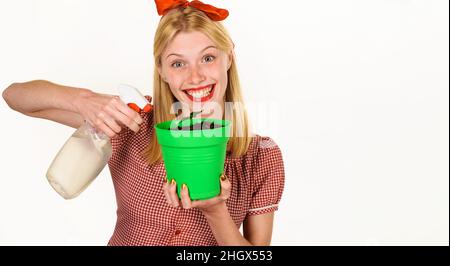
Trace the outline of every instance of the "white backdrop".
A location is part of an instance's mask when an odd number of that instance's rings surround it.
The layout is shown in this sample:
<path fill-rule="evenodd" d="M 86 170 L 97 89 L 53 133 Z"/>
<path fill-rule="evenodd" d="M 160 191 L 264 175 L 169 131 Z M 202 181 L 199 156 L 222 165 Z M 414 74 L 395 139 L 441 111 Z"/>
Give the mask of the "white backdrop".
<path fill-rule="evenodd" d="M 230 10 L 230 17 L 225 22 L 235 42 L 240 74 L 254 129 L 258 134 L 271 136 L 283 151 L 286 174 L 286 187 L 275 222 L 273 245 L 449 245 L 449 239 L 449 5 L 448 0 L 329 0 L 309 1 L 283 0 L 273 5 L 273 1 L 204 0 Z M 58 0 L 1 0 L 0 8 L 0 90 L 15 82 L 43 79 L 70 86 L 85 87 L 98 92 L 113 93 L 119 83 L 130 83 L 148 95 L 152 90 L 152 40 L 159 19 L 153 0 Z M 107 167 L 94 183 L 76 199 L 66 202 L 55 193 L 46 181 L 45 172 L 58 150 L 74 130 L 56 123 L 24 116 L 9 109 L 4 101 L 0 101 L 1 127 L 0 148 L 0 245 L 105 245 L 113 231 L 115 223 L 115 196 Z"/>

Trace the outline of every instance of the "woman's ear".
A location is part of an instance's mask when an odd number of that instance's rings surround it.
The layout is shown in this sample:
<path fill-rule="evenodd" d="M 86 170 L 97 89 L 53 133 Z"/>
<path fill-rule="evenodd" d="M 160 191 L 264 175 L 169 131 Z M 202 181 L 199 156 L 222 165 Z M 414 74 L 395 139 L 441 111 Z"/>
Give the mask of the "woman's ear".
<path fill-rule="evenodd" d="M 157 66 L 157 70 L 160 76 L 164 82 L 168 82 L 167 81 L 165 77 L 162 72 L 162 68 L 161 64 L 158 64 Z"/>
<path fill-rule="evenodd" d="M 156 68 L 157 66 L 157 70 L 160 76 L 162 77 L 162 68 L 161 64 L 157 64 Z"/>
<path fill-rule="evenodd" d="M 233 49 L 229 52 L 228 57 L 227 71 L 229 70 L 232 64 L 234 57 L 234 49 Z"/>

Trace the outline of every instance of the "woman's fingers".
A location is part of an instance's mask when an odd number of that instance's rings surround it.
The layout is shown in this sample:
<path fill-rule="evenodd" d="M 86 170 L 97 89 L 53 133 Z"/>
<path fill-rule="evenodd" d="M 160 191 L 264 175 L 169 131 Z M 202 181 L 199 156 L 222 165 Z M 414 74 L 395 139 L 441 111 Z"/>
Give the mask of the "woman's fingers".
<path fill-rule="evenodd" d="M 173 208 L 174 207 L 178 207 L 180 206 L 180 202 L 178 198 L 177 191 L 177 187 L 176 183 L 174 179 L 172 179 L 172 181 L 170 185 L 169 186 L 169 196 L 171 200 Z"/>
<path fill-rule="evenodd" d="M 182 185 L 180 193 L 181 197 L 181 205 L 184 209 L 199 208 L 201 209 L 208 208 L 226 200 L 230 197 L 231 191 L 231 182 L 226 176 L 222 176 L 220 181 L 221 189 L 221 193 L 217 197 L 207 200 L 199 200 L 191 201 L 189 194 L 189 188 L 184 184 Z M 172 183 L 166 185 L 166 186 L 170 200 L 175 207 L 180 206 L 180 201 L 177 195 L 177 187 L 175 181 L 172 181 Z"/>
<path fill-rule="evenodd" d="M 182 205 L 184 209 L 188 209 L 192 208 L 192 203 L 189 196 L 189 192 L 187 187 L 184 183 L 182 186 L 181 193 L 181 199 Z"/>
<path fill-rule="evenodd" d="M 140 114 L 130 108 L 117 96 L 94 93 L 88 99 L 84 107 L 79 110 L 85 120 L 89 121 L 97 130 L 101 131 L 111 138 L 120 133 L 124 126 L 128 127 L 135 132 L 138 132 L 143 120 Z"/>
<path fill-rule="evenodd" d="M 135 131 L 135 129 L 139 129 L 139 125 L 143 123 L 143 120 L 140 115 L 129 107 L 117 97 L 113 97 L 112 102 L 113 106 L 121 113 L 116 114 L 119 116 L 117 118 L 126 126 Z"/>
<path fill-rule="evenodd" d="M 117 109 L 127 116 L 134 120 L 137 124 L 141 124 L 143 121 L 140 115 L 135 111 L 128 106 L 121 100 L 117 97 L 118 98 L 113 98 L 115 99 L 114 103 Z"/>
<path fill-rule="evenodd" d="M 139 124 L 143 122 L 141 116 L 123 103 L 120 99 L 113 97 L 110 102 L 110 104 L 105 107 L 105 111 L 117 121 L 121 124 L 129 128 L 135 132 L 139 132 Z"/>
<path fill-rule="evenodd" d="M 101 118 L 108 127 L 116 134 L 120 133 L 121 129 L 122 129 L 119 125 L 112 117 L 107 114 L 103 114 L 101 117 Z M 114 136 L 110 136 L 108 137 L 112 137 Z"/>
<path fill-rule="evenodd" d="M 97 114 L 97 120 L 101 121 L 96 123 L 98 128 L 101 128 L 101 122 L 102 122 L 114 132 L 117 134 L 121 132 L 122 126 L 125 126 L 131 129 L 132 131 L 137 132 L 139 131 L 140 125 L 143 121 L 140 115 L 127 106 L 116 96 L 115 96 L 110 99 L 107 105 L 103 106 L 101 112 Z M 111 138 L 110 131 L 106 130 L 105 133 Z"/>
<path fill-rule="evenodd" d="M 167 178 L 165 178 L 163 186 L 163 192 L 167 201 L 167 203 L 171 206 L 173 206 L 173 204 L 171 200 L 171 197 L 169 195 L 169 188 L 170 184 L 168 183 Z"/>
<path fill-rule="evenodd" d="M 226 175 L 222 175 L 220 179 L 221 187 L 221 192 L 219 196 L 224 201 L 228 199 L 231 193 L 231 183 L 227 177 Z"/>
<path fill-rule="evenodd" d="M 114 107 L 108 106 L 106 109 L 106 111 L 118 121 L 122 124 L 126 126 L 135 132 L 138 132 L 140 127 L 139 125 L 134 119 L 127 116 L 123 113 Z M 133 112 L 137 115 L 134 111 L 131 112 Z M 141 120 L 139 121 L 142 121 L 142 117 Z M 139 117 L 140 119 L 140 117 L 138 114 Z"/>
<path fill-rule="evenodd" d="M 95 128 L 99 129 L 109 137 L 111 138 L 115 136 L 117 134 L 116 133 L 113 128 L 116 126 L 119 127 L 119 131 L 120 131 L 120 127 L 116 124 L 115 126 L 114 123 L 111 118 L 107 115 L 105 113 L 101 112 L 97 117 L 94 123 Z"/>

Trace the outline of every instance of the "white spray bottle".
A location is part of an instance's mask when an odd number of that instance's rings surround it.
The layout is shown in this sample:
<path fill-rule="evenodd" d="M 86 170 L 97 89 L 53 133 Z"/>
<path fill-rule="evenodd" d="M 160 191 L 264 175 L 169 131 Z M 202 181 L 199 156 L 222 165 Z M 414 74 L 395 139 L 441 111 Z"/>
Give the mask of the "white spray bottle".
<path fill-rule="evenodd" d="M 87 188 L 92 181 L 99 175 L 108 162 L 112 154 L 112 150 L 110 138 L 104 134 L 96 131 L 89 123 L 85 122 L 82 126 L 75 131 L 60 150 L 49 167 L 46 176 L 52 187 L 65 199 L 71 199 L 76 197 Z M 136 112 L 144 111 L 145 112 L 150 112 L 152 107 L 145 97 L 135 88 L 128 85 L 120 84 L 118 90 L 121 100 Z"/>

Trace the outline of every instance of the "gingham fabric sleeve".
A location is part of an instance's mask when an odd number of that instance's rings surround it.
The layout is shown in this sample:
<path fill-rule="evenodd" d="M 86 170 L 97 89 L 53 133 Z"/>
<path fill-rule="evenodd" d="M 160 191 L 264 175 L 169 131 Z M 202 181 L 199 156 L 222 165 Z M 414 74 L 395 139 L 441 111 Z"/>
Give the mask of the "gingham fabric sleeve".
<path fill-rule="evenodd" d="M 263 137 L 257 142 L 256 153 L 253 158 L 253 192 L 249 211 L 248 211 L 247 216 L 264 214 L 276 211 L 283 192 L 285 179 L 284 166 L 281 150 L 273 140 L 268 137 Z"/>

